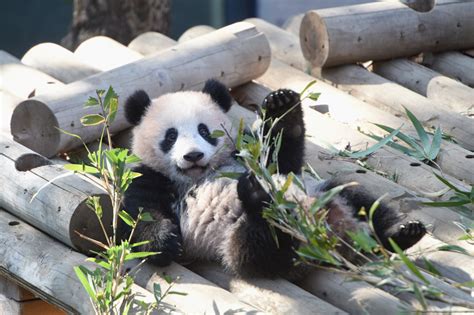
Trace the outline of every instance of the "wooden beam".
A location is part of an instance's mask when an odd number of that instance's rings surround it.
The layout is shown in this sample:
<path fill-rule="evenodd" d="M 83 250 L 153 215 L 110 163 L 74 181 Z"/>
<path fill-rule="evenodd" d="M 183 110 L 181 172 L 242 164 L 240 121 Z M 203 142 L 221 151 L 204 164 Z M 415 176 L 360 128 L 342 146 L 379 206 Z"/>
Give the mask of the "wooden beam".
<path fill-rule="evenodd" d="M 99 196 L 104 210 L 103 222 L 111 222 L 111 208 L 110 201 L 104 192 L 92 183 L 66 170 L 60 165 L 54 165 L 52 162 L 4 136 L 0 134 L 0 181 L 4 184 L 0 198 L 0 206 L 55 238 L 87 254 L 93 245 L 79 236 L 76 231 L 97 240 L 104 239 L 98 220 L 86 203 L 89 196 Z"/>
<path fill-rule="evenodd" d="M 156 32 L 145 32 L 134 39 L 128 44 L 128 48 L 129 48 L 143 55 L 149 55 L 157 52 L 175 45 L 176 43 L 174 40 L 160 33 Z"/>
<path fill-rule="evenodd" d="M 301 45 L 304 56 L 316 67 L 325 67 L 371 60 L 382 60 L 399 57 L 410 56 L 426 51 L 441 51 L 474 48 L 474 38 L 471 33 L 474 28 L 474 3 L 467 1 L 438 3 L 435 8 L 429 12 L 417 12 L 400 3 L 392 2 L 379 2 L 350 6 L 310 11 L 306 13 L 302 21 L 300 36 Z"/>
<path fill-rule="evenodd" d="M 125 120 L 122 103 L 126 97 L 138 88 L 146 90 L 152 98 L 164 93 L 186 89 L 200 89 L 208 78 L 214 77 L 231 87 L 244 83 L 260 75 L 267 69 L 270 59 L 270 50 L 266 38 L 250 24 L 241 22 L 228 26 L 195 41 L 190 41 L 168 49 L 158 54 L 112 70 L 73 83 L 54 93 L 46 94 L 24 101 L 17 106 L 12 116 L 12 132 L 14 139 L 37 152 L 49 157 L 82 144 L 78 140 L 59 131 L 61 129 L 80 135 L 86 143 L 100 136 L 101 127 L 83 127 L 79 120 L 85 114 L 92 113 L 96 110 L 82 107 L 88 97 L 94 95 L 97 88 L 106 88 L 111 84 L 121 97 L 116 119 L 111 128 L 111 132 L 118 132 L 130 126 Z M 195 71 L 197 66 L 201 71 Z M 194 75 L 188 76 L 191 71 Z"/>
<path fill-rule="evenodd" d="M 431 54 L 425 54 L 423 60 L 423 64 L 436 71 L 442 74 L 457 80 L 466 85 L 474 88 L 474 59 L 459 52 L 443 52 L 445 53 Z"/>
<path fill-rule="evenodd" d="M 377 62 L 373 63 L 373 71 L 379 75 L 389 80 L 397 83 L 411 90 L 432 100 L 457 113 L 467 116 L 474 116 L 474 90 L 467 86 L 457 81 L 440 74 L 415 62 L 405 59 L 397 59 L 389 61 Z M 471 62 L 474 70 L 474 61 Z"/>
<path fill-rule="evenodd" d="M 32 47 L 32 48 L 27 51 L 21 60 L 23 64 L 27 65 L 53 77 L 58 80 L 64 83 L 69 83 L 99 73 L 100 70 L 84 63 L 70 51 L 54 43 L 42 43 Z"/>

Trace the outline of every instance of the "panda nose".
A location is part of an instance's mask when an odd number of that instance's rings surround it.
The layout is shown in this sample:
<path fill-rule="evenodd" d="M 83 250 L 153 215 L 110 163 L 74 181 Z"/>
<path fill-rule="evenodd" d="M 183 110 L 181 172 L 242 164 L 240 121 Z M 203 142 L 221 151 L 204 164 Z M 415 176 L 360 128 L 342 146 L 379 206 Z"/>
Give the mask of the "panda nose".
<path fill-rule="evenodd" d="M 197 151 L 193 151 L 193 152 L 188 153 L 183 156 L 183 158 L 187 161 L 192 162 L 196 162 L 202 159 L 204 155 L 202 152 Z"/>

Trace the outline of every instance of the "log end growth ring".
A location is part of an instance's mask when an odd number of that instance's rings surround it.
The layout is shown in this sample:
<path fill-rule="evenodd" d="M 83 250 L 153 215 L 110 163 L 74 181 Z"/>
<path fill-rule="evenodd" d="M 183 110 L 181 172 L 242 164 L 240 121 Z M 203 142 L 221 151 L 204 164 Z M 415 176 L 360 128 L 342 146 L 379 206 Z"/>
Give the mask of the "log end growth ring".
<path fill-rule="evenodd" d="M 304 16 L 301 23 L 299 32 L 301 49 L 306 60 L 308 60 L 314 67 L 322 67 L 327 61 L 329 53 L 329 37 L 326 25 L 321 17 L 314 11 L 309 11 Z"/>
<path fill-rule="evenodd" d="M 15 109 L 12 115 L 10 123 L 11 125 L 11 132 L 15 141 L 46 157 L 50 157 L 56 153 L 60 140 L 60 131 L 58 128 L 58 122 L 54 114 L 48 106 L 42 102 L 34 99 L 29 99 L 20 103 Z"/>

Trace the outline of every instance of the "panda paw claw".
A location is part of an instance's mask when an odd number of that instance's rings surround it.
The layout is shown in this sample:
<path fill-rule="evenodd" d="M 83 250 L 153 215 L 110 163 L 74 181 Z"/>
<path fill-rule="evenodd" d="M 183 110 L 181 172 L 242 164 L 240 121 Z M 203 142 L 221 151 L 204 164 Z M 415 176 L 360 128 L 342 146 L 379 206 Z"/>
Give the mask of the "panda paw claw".
<path fill-rule="evenodd" d="M 402 250 L 409 248 L 418 242 L 426 233 L 426 228 L 422 222 L 415 220 L 406 222 L 398 227 L 398 231 L 392 236 L 392 238 Z"/>

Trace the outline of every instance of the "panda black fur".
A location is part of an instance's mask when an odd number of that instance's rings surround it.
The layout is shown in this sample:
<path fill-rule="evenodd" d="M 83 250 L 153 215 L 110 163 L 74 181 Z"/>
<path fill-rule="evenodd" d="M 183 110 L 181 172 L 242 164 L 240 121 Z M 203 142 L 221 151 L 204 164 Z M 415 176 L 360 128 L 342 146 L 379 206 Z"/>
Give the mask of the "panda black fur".
<path fill-rule="evenodd" d="M 138 91 L 129 97 L 125 106 L 127 120 L 134 125 L 133 150 L 143 161 L 134 170 L 144 174 L 133 181 L 126 193 L 123 207 L 135 218 L 140 208 L 154 216 L 154 222 L 140 222 L 134 235 L 134 241 L 151 240 L 148 244 L 142 246 L 141 250 L 161 252 L 150 260 L 161 267 L 174 260 L 202 259 L 219 261 L 228 271 L 238 275 L 288 276 L 292 269 L 298 243 L 287 234 L 277 230 L 278 247 L 267 223 L 261 216 L 262 210 L 269 197 L 253 177 L 245 174 L 236 180 L 219 176 L 221 172 L 246 172 L 234 156 L 231 138 L 236 136 L 236 131 L 226 113 L 232 105 L 232 99 L 226 87 L 216 80 L 208 80 L 202 92 L 190 91 L 166 94 L 152 101 L 144 91 Z M 283 138 L 278 157 L 278 164 L 282 179 L 290 172 L 299 173 L 303 164 L 305 131 L 301 106 L 298 105 L 284 117 L 274 129 L 274 133 L 283 130 Z M 363 205 L 367 210 L 375 200 L 366 191 L 358 187 L 348 188 L 330 202 L 328 220 L 334 232 L 344 237 L 347 230 L 367 229 L 367 223 L 360 220 L 357 214 Z M 374 220 L 375 233 L 389 250 L 388 237 L 392 237 L 403 250 L 416 243 L 426 232 L 424 225 L 419 221 L 402 222 L 402 217 L 394 210 L 382 204 L 375 213 Z M 267 117 L 279 117 L 299 102 L 299 95 L 291 90 L 278 90 L 268 95 L 263 102 Z M 339 184 L 335 179 L 318 184 L 309 194 L 314 197 Z M 314 200 L 294 186 L 288 195 L 306 204 Z M 210 133 L 214 130 L 225 128 L 231 137 L 211 138 Z"/>

